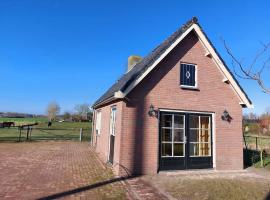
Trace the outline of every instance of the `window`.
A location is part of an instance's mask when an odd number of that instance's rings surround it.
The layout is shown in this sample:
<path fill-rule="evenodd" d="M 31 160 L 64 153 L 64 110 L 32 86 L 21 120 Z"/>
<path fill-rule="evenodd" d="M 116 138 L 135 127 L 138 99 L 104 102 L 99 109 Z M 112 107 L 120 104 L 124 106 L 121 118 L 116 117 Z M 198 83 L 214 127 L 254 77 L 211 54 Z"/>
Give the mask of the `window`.
<path fill-rule="evenodd" d="M 184 150 L 185 146 L 185 140 L 184 121 L 184 117 L 183 115 L 171 114 L 165 114 L 161 116 L 161 139 L 162 145 L 161 149 L 162 157 L 183 157 L 185 154 Z"/>
<path fill-rule="evenodd" d="M 116 107 L 112 107 L 111 109 L 111 113 L 110 126 L 110 134 L 115 136 L 115 129 L 116 115 Z"/>
<path fill-rule="evenodd" d="M 101 130 L 101 111 L 100 110 L 96 112 L 96 134 L 99 135 Z"/>
<path fill-rule="evenodd" d="M 189 128 L 190 134 L 190 144 L 189 148 L 190 156 L 192 157 L 196 157 L 211 156 L 211 142 L 210 117 L 208 116 L 203 116 L 191 115 L 189 119 L 189 123 L 190 129 Z"/>
<path fill-rule="evenodd" d="M 198 87 L 197 86 L 197 83 L 196 66 L 192 64 L 184 64 L 182 63 L 180 67 L 180 83 L 181 87 L 194 88 Z"/>

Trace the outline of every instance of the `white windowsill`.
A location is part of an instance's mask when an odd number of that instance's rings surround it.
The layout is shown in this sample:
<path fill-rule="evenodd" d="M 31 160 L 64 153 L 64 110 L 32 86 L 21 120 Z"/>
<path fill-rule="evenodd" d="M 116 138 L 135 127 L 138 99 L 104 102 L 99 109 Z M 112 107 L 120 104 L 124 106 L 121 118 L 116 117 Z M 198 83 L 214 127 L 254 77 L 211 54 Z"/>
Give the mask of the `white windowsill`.
<path fill-rule="evenodd" d="M 180 85 L 181 88 L 185 89 L 198 90 L 200 89 L 196 86 L 192 86 Z"/>

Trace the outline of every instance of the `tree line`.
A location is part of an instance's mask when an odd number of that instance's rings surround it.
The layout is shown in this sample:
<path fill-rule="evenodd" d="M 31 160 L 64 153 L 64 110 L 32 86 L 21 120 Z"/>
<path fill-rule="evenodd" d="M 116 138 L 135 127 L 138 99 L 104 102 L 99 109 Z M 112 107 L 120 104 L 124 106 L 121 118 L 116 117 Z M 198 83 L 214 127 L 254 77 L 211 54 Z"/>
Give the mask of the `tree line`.
<path fill-rule="evenodd" d="M 259 135 L 269 135 L 270 137 L 270 108 L 267 108 L 265 112 L 260 115 L 258 115 L 254 113 L 245 114 L 243 117 L 244 132 L 247 132 Z"/>
<path fill-rule="evenodd" d="M 83 122 L 92 121 L 92 110 L 90 106 L 90 104 L 86 103 L 81 104 L 77 104 L 74 108 L 75 112 L 73 113 L 66 111 L 61 115 L 60 114 L 61 108 L 60 106 L 56 101 L 49 103 L 47 107 L 47 116 L 49 121 L 62 120 L 68 121 Z"/>

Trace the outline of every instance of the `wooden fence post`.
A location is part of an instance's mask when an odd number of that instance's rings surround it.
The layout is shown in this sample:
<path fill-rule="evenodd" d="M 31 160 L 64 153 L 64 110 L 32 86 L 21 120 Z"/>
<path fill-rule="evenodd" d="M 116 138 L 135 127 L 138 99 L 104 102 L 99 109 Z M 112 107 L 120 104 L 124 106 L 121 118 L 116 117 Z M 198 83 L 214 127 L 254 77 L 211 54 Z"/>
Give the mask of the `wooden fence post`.
<path fill-rule="evenodd" d="M 257 141 L 258 137 L 256 135 L 255 139 L 256 137 L 256 152 L 258 149 L 258 139 Z"/>
<path fill-rule="evenodd" d="M 30 142 L 31 141 L 32 129 L 32 127 L 30 127 L 29 138 Z"/>
<path fill-rule="evenodd" d="M 27 127 L 27 140 L 29 140 L 29 133 L 30 129 L 28 125 Z"/>
<path fill-rule="evenodd" d="M 243 137 L 246 150 L 247 148 L 246 137 L 243 133 Z"/>
<path fill-rule="evenodd" d="M 82 141 L 82 138 L 83 130 L 84 129 L 80 128 L 80 136 L 79 140 Z"/>
<path fill-rule="evenodd" d="M 21 140 L 21 131 L 22 127 L 20 125 L 19 127 L 19 143 Z"/>

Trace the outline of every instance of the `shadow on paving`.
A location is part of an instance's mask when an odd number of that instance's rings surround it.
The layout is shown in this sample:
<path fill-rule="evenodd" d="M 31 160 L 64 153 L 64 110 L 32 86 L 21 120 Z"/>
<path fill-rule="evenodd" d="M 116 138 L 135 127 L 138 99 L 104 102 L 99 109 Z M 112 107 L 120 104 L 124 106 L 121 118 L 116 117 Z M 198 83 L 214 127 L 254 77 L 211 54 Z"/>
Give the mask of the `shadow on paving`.
<path fill-rule="evenodd" d="M 136 177 L 138 176 L 124 176 L 126 177 L 121 177 L 108 180 L 96 183 L 90 185 L 84 186 L 70 190 L 54 194 L 44 197 L 39 198 L 36 200 L 47 200 L 60 198 L 64 197 L 78 193 L 90 190 L 103 186 L 120 181 L 125 181 L 123 180 L 131 179 Z"/>

